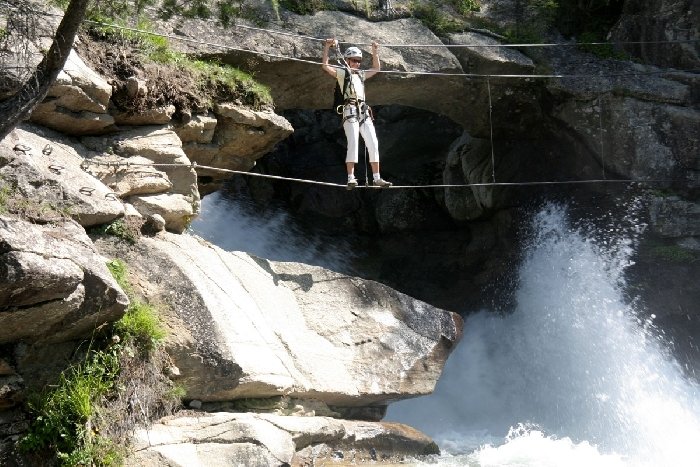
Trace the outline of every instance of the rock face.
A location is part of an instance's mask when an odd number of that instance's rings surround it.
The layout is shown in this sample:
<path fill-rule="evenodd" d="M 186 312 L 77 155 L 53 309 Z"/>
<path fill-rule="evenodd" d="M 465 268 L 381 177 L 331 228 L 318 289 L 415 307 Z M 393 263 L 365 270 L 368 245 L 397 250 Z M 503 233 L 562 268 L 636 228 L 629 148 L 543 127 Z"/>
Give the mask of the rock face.
<path fill-rule="evenodd" d="M 137 453 L 126 460 L 125 466 L 148 465 L 261 465 L 308 465 L 313 462 L 338 461 L 351 463 L 400 461 L 405 457 L 438 453 L 437 446 L 426 436 L 407 426 L 395 423 L 373 423 L 333 419 L 325 417 L 288 417 L 265 414 L 235 413 L 212 413 L 164 420 L 148 429 L 136 433 L 134 446 Z"/>
<path fill-rule="evenodd" d="M 0 142 L 0 179 L 10 187 L 9 191 L 19 193 L 24 200 L 21 209 L 37 213 L 29 215 L 40 216 L 40 212 L 49 205 L 56 211 L 63 211 L 85 226 L 107 223 L 123 215 L 124 209 L 118 198 L 112 196 L 112 191 L 98 180 L 81 169 L 82 158 L 72 143 L 64 140 L 57 134 L 49 132 L 42 136 L 42 129 L 28 127 L 16 129 Z"/>
<path fill-rule="evenodd" d="M 86 337 L 97 325 L 117 320 L 125 310 L 128 300 L 116 283 L 107 269 L 104 258 L 95 251 L 91 241 L 82 228 L 73 221 L 67 220 L 57 225 L 38 225 L 7 217 L 0 217 L 0 344 L 22 340 L 29 341 L 59 342 L 78 337 Z"/>
<path fill-rule="evenodd" d="M 184 50 L 219 58 L 223 62 L 243 67 L 251 71 L 259 81 L 269 86 L 277 109 L 331 109 L 334 83 L 319 67 L 292 60 L 274 59 L 243 51 L 223 51 L 217 47 L 197 46 L 196 50 L 183 42 L 176 45 Z M 473 112 L 468 103 L 454 97 L 465 95 L 464 78 L 446 76 L 438 81 L 418 74 L 400 75 L 382 74 L 368 82 L 367 91 L 372 104 L 399 104 L 418 108 L 449 116 L 458 123 L 464 123 Z M 399 44 L 408 41 L 426 44 L 441 45 L 440 40 L 416 19 L 403 19 L 383 23 L 380 29 L 375 24 L 338 11 L 322 11 L 310 16 L 289 15 L 287 27 L 297 33 L 317 37 L 337 37 L 344 41 L 362 44 L 370 37 L 382 44 Z M 215 36 L 219 44 L 312 61 L 319 63 L 322 50 L 321 42 L 298 37 L 273 35 L 242 29 L 210 29 L 211 25 L 193 20 L 177 25 L 177 31 L 191 37 Z M 381 48 L 382 67 L 387 70 L 423 72 L 462 72 L 459 61 L 444 47 L 418 48 L 392 48 L 388 45 Z M 369 45 L 359 45 L 369 57 Z M 173 26 L 165 25 L 165 29 L 172 31 Z"/>
<path fill-rule="evenodd" d="M 193 162 L 202 165 L 236 171 L 247 171 L 255 166 L 256 160 L 272 150 L 275 145 L 286 138 L 294 131 L 291 125 L 285 118 L 270 111 L 257 111 L 232 103 L 222 103 L 215 106 L 214 115 L 197 116 L 184 125 L 175 126 L 174 130 L 183 143 L 183 149 Z M 221 182 L 231 177 L 231 173 L 201 168 L 199 181 L 204 193 L 209 193 L 219 187 Z"/>
<path fill-rule="evenodd" d="M 181 382 L 187 389 L 187 398 L 210 401 L 287 396 L 302 400 L 318 400 L 337 411 L 350 407 L 385 406 L 389 401 L 431 393 L 450 350 L 460 338 L 462 321 L 458 315 L 437 309 L 376 283 L 342 275 L 321 268 L 292 263 L 275 263 L 242 253 L 229 253 L 194 237 L 165 234 L 153 239 L 144 239 L 134 251 L 122 252 L 153 300 L 168 303 L 181 330 L 170 344 L 170 353 L 181 373 Z"/>
<path fill-rule="evenodd" d="M 690 0 L 655 0 L 651 1 L 627 0 L 624 4 L 622 16 L 612 31 L 611 37 L 613 41 L 627 42 L 646 41 L 650 42 L 679 41 L 698 38 L 698 24 L 700 24 L 700 7 L 697 2 Z M 697 69 L 700 64 L 700 55 L 696 42 L 681 42 L 673 44 L 661 43 L 635 44 L 622 44 L 623 49 L 634 56 L 639 57 L 646 62 L 661 66 L 685 69 Z"/>
<path fill-rule="evenodd" d="M 101 77 L 85 64 L 75 51 L 71 51 L 64 67 L 53 84 L 50 88 L 46 98 L 34 108 L 31 114 L 31 121 L 65 133 L 82 135 L 104 133 L 112 129 L 115 122 L 114 118 L 106 112 L 112 92 L 111 86 Z"/>

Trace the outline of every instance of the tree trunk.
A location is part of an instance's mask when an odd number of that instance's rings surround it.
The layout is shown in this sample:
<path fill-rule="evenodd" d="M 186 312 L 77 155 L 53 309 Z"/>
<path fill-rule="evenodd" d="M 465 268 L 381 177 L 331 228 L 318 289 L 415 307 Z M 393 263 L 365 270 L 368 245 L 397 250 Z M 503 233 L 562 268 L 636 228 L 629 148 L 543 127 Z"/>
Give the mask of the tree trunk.
<path fill-rule="evenodd" d="M 61 22 L 56 31 L 53 42 L 49 50 L 32 75 L 20 90 L 12 97 L 0 103 L 0 140 L 4 139 L 20 121 L 26 118 L 33 108 L 45 98 L 49 88 L 63 68 L 70 52 L 79 27 L 83 19 L 90 0 L 71 0 Z"/>

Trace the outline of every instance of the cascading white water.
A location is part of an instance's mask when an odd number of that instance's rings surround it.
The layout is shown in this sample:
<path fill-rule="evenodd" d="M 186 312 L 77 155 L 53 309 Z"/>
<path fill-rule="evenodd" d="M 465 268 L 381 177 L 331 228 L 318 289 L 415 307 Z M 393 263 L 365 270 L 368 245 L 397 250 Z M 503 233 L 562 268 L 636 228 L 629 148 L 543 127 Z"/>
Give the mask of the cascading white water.
<path fill-rule="evenodd" d="M 463 340 L 448 361 L 435 394 L 391 405 L 387 417 L 419 428 L 437 440 L 445 454 L 437 462 L 442 465 L 568 467 L 687 467 L 700 465 L 700 387 L 686 379 L 657 336 L 652 322 L 640 319 L 636 308 L 625 301 L 623 274 L 634 248 L 629 234 L 612 227 L 599 231 L 570 227 L 565 208 L 551 204 L 534 216 L 533 236 L 520 269 L 515 311 L 504 316 L 484 311 L 467 318 Z M 226 249 L 242 249 L 270 259 L 298 261 L 323 265 L 334 269 L 345 268 L 348 248 L 332 248 L 319 238 L 308 238 L 282 213 L 259 217 L 250 216 L 241 206 L 214 194 L 204 199 L 202 216 L 193 224 L 193 231 Z"/>
<path fill-rule="evenodd" d="M 352 250 L 343 239 L 335 239 L 330 243 L 301 230 L 286 213 L 280 210 L 272 209 L 264 214 L 251 215 L 246 208 L 250 201 L 244 198 L 233 201 L 216 192 L 202 199 L 200 216 L 192 222 L 191 231 L 224 249 L 243 251 L 271 260 L 299 262 L 321 266 L 348 273 L 352 271 L 350 263 L 353 258 Z"/>
<path fill-rule="evenodd" d="M 434 395 L 391 405 L 386 419 L 405 422 L 431 435 L 449 455 L 441 458 L 439 464 L 482 466 L 610 466 L 687 467 L 700 465 L 700 387 L 686 379 L 657 336 L 651 322 L 640 319 L 635 309 L 623 299 L 623 271 L 632 253 L 631 242 L 624 238 L 607 238 L 598 243 L 581 230 L 568 227 L 565 208 L 551 204 L 534 216 L 534 236 L 520 269 L 515 311 L 505 316 L 483 311 L 466 319 L 464 338 L 449 360 Z"/>

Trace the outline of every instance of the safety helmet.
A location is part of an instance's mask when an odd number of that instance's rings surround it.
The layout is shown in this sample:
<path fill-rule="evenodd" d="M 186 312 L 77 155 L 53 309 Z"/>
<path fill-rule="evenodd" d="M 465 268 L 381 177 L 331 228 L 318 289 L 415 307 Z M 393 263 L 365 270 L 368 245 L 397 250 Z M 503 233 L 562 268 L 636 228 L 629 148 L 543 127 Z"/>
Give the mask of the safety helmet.
<path fill-rule="evenodd" d="M 347 59 L 354 58 L 358 59 L 362 59 L 362 53 L 360 49 L 356 47 L 353 46 L 346 49 L 344 53 L 344 57 Z"/>

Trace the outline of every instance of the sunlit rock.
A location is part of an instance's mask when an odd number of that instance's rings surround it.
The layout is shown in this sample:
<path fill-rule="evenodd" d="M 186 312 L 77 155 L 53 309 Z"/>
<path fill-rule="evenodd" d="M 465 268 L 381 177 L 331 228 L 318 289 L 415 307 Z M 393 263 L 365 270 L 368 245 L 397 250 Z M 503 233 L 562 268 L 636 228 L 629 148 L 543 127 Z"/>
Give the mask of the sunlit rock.
<path fill-rule="evenodd" d="M 66 220 L 58 224 L 39 225 L 8 217 L 0 217 L 0 315 L 0 343 L 23 341 L 38 341 L 59 342 L 78 337 L 87 337 L 99 325 L 119 319 L 125 310 L 128 300 L 106 267 L 106 260 L 97 253 L 82 227 L 70 220 Z"/>
<path fill-rule="evenodd" d="M 275 263 L 239 252 L 226 252 L 193 236 L 164 234 L 156 239 L 143 239 L 132 250 L 120 252 L 143 283 L 149 283 L 149 300 L 166 303 L 172 314 L 173 331 L 168 350 L 181 373 L 178 381 L 187 389 L 187 398 L 211 401 L 272 397 L 285 395 L 299 399 L 315 399 L 333 407 L 383 406 L 392 401 L 432 392 L 450 351 L 460 338 L 462 321 L 458 315 L 435 308 L 377 283 L 298 263 Z M 99 244 L 108 252 L 115 247 Z"/>
<path fill-rule="evenodd" d="M 398 423 L 359 422 L 321 417 L 295 417 L 245 413 L 203 413 L 192 416 L 168 417 L 149 428 L 138 430 L 134 438 L 135 454 L 126 459 L 125 466 L 146 465 L 221 465 L 225 464 L 248 465 L 307 465 L 320 461 L 344 460 L 349 462 L 400 461 L 405 458 L 438 453 L 437 447 L 431 439 L 414 429 Z"/>
<path fill-rule="evenodd" d="M 100 76 L 85 64 L 75 51 L 71 50 L 63 69 L 49 90 L 46 98 L 32 110 L 31 120 L 36 123 L 72 135 L 80 135 L 104 133 L 112 128 L 114 124 L 114 118 L 107 113 L 107 108 L 112 92 L 111 86 Z"/>
<path fill-rule="evenodd" d="M 81 168 L 83 147 L 79 144 L 64 139 L 52 132 L 45 133 L 37 127 L 25 126 L 16 129 L 0 142 L 0 178 L 13 187 L 8 194 L 21 193 L 22 205 L 15 208 L 26 211 L 34 218 L 56 217 L 59 213 L 71 217 L 85 227 L 112 221 L 124 213 L 123 204 L 112 194 L 112 190 Z"/>

